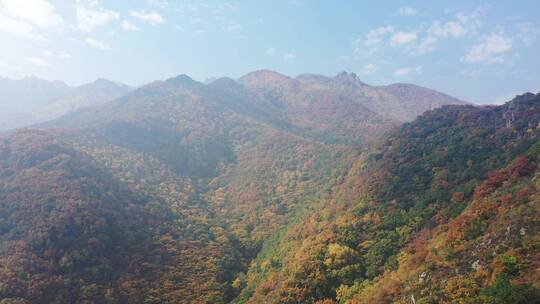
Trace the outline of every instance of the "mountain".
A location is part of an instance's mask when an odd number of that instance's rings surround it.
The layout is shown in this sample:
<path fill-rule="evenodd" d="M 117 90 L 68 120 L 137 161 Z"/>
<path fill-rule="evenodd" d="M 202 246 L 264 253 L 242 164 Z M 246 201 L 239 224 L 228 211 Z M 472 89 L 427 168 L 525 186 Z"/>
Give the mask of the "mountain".
<path fill-rule="evenodd" d="M 319 75 L 307 74 L 299 75 L 296 79 L 303 83 L 313 86 L 324 87 L 338 92 L 349 97 L 362 104 L 373 112 L 390 118 L 401 123 L 413 120 L 421 113 L 440 107 L 447 104 L 467 104 L 467 103 L 446 94 L 411 84 L 393 84 L 385 86 L 371 86 L 364 83 L 353 73 L 342 72 L 332 78 Z"/>
<path fill-rule="evenodd" d="M 29 77 L 19 80 L 13 80 L 5 78 L 0 78 L 0 90 L 4 99 L 2 106 L 7 110 L 18 110 L 25 111 L 32 108 L 46 105 L 70 91 L 70 87 L 63 82 L 57 81 L 49 81 L 33 77 Z"/>
<path fill-rule="evenodd" d="M 87 107 L 100 105 L 116 98 L 128 92 L 132 89 L 128 86 L 103 79 L 99 79 L 92 83 L 76 87 L 71 87 L 64 83 L 59 81 L 49 81 L 33 77 L 30 77 L 19 80 L 13 80 L 5 78 L 0 78 L 0 94 L 3 98 L 3 102 L 0 105 L 0 119 L 2 122 L 0 125 L 0 130 L 5 130 L 28 125 L 56 118 L 63 115 L 68 114 Z"/>
<path fill-rule="evenodd" d="M 127 93 L 133 89 L 129 86 L 104 79 L 97 79 L 96 81 L 72 89 L 70 93 L 49 103 L 47 106 L 36 111 L 35 116 L 38 121 L 45 121 L 57 118 L 64 115 L 75 112 L 82 109 L 101 105 L 107 102 L 115 99 Z"/>
<path fill-rule="evenodd" d="M 22 125 L 32 120 L 32 112 L 49 104 L 68 93 L 71 89 L 67 84 L 57 81 L 53 82 L 32 77 L 28 77 L 20 80 L 13 80 L 5 78 L 0 78 L 0 96 L 2 96 L 2 101 L 0 104 L 0 129 L 7 129 L 16 126 Z"/>
<path fill-rule="evenodd" d="M 353 73 L 341 72 L 333 78 L 319 75 L 307 74 L 301 75 L 296 78 L 291 78 L 272 71 L 262 70 L 250 73 L 240 78 L 239 82 L 249 89 L 264 97 L 283 111 L 283 115 L 293 124 L 301 128 L 306 129 L 321 138 L 331 139 L 335 142 L 350 144 L 356 144 L 363 142 L 371 144 L 363 131 L 369 129 L 369 134 L 380 136 L 387 130 L 380 126 L 393 122 L 397 124 L 412 120 L 421 113 L 448 104 L 466 104 L 464 102 L 439 92 L 412 85 L 393 85 L 382 87 L 370 86 L 360 81 L 357 75 Z"/>
<path fill-rule="evenodd" d="M 398 83 L 380 87 L 378 88 L 388 93 L 394 98 L 400 101 L 400 105 L 397 107 L 390 107 L 383 110 L 391 111 L 391 115 L 402 122 L 409 121 L 416 118 L 418 112 L 420 111 L 424 112 L 428 110 L 432 110 L 440 107 L 446 104 L 464 104 L 464 103 L 448 95 L 429 89 L 411 84 Z M 414 108 L 407 107 L 407 102 L 409 102 L 414 100 Z"/>
<path fill-rule="evenodd" d="M 238 277 L 243 290 L 234 303 L 528 303 L 540 303 L 540 248 L 537 244 L 540 225 L 540 189 L 538 184 L 540 151 L 540 95 L 527 93 L 500 107 L 448 106 L 428 112 L 412 122 L 405 124 L 392 134 L 372 153 L 353 164 L 346 178 L 311 206 L 312 212 L 285 228 L 263 248 L 247 273 Z"/>
<path fill-rule="evenodd" d="M 393 184 L 363 184 L 371 176 L 385 178 L 386 168 L 401 172 L 401 163 L 394 163 L 405 145 L 382 144 L 379 152 L 368 154 L 387 136 L 406 139 L 408 124 L 396 131 L 402 121 L 382 110 L 397 105 L 408 108 L 415 117 L 439 104 L 464 102 L 434 93 L 418 103 L 413 95 L 404 96 L 362 83 L 355 74 L 343 73 L 335 77 L 310 75 L 293 78 L 271 71 L 256 71 L 238 79 L 220 78 L 207 83 L 198 82 L 185 75 L 154 82 L 126 93 L 108 102 L 71 113 L 33 127 L 12 132 L 0 142 L 0 299 L 9 303 L 181 303 L 281 302 L 286 295 L 291 303 L 308 303 L 335 296 L 338 278 L 330 285 L 312 285 L 326 288 L 322 295 L 294 295 L 291 290 L 302 290 L 304 281 L 289 272 L 298 268 L 286 261 L 300 260 L 318 262 L 319 255 L 303 255 L 303 241 L 326 236 L 334 231 L 328 223 L 334 223 L 336 211 L 347 214 L 370 185 L 384 193 L 409 200 L 410 188 L 394 193 Z M 384 264 L 377 255 L 369 279 L 379 274 Z M 445 140 L 435 139 L 419 149 L 426 149 L 426 161 L 434 145 Z M 402 243 L 397 243 L 387 255 L 392 260 Z M 354 248 L 355 231 L 344 231 Z M 477 109 L 472 106 L 451 106 L 457 109 Z M 356 223 L 343 219 L 336 223 L 347 225 Z M 405 166 L 404 174 L 411 174 L 412 169 Z M 334 246 L 334 251 L 340 253 L 343 248 Z M 370 234 L 376 244 L 381 241 Z M 385 232 L 385 227 L 373 227 Z"/>

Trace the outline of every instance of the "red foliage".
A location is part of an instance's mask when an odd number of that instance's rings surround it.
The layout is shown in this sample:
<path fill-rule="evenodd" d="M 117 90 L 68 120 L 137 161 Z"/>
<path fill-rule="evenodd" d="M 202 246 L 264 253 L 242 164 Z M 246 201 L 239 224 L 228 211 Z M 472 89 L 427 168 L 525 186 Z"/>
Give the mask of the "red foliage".
<path fill-rule="evenodd" d="M 513 177 L 519 177 L 529 175 L 535 171 L 537 166 L 537 165 L 530 160 L 529 157 L 525 156 L 521 156 L 517 158 L 517 159 L 508 170 L 509 174 Z"/>
<path fill-rule="evenodd" d="M 427 245 L 433 234 L 430 229 L 425 228 L 418 232 L 414 240 L 406 245 L 406 250 L 414 254 L 413 259 L 416 264 L 420 264 L 424 260 L 428 253 L 427 249 Z"/>
<path fill-rule="evenodd" d="M 536 170 L 537 166 L 528 156 L 519 156 L 516 160 L 511 166 L 505 169 L 490 172 L 487 179 L 475 189 L 474 198 L 478 199 L 486 195 L 502 185 L 506 181 L 511 177 L 516 178 L 532 174 Z"/>
<path fill-rule="evenodd" d="M 449 244 L 456 240 L 464 238 L 463 237 L 463 229 L 469 224 L 470 220 L 469 216 L 467 215 L 462 215 L 449 223 L 449 228 L 447 236 L 446 243 Z"/>
<path fill-rule="evenodd" d="M 479 198 L 483 197 L 494 190 L 500 186 L 508 179 L 508 175 L 504 171 L 500 170 L 501 171 L 493 171 L 488 174 L 488 178 L 481 184 L 475 189 L 474 195 L 475 199 L 479 199 Z"/>
<path fill-rule="evenodd" d="M 512 196 L 510 195 L 503 195 L 501 198 L 501 202 L 504 204 L 510 204 L 512 201 Z"/>

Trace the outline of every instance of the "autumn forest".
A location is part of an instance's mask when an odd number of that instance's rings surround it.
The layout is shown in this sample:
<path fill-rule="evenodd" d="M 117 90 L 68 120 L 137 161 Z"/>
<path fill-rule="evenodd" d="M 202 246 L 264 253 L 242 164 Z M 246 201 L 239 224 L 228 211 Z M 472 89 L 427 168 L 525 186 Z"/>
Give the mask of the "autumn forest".
<path fill-rule="evenodd" d="M 375 87 L 362 82 L 356 74 L 343 72 L 333 77 L 311 74 L 290 77 L 273 71 L 259 70 L 237 79 L 223 78 L 200 82 L 184 75 L 134 88 L 102 80 L 75 89 L 42 80 L 28 78 L 20 90 L 10 83 L 12 100 L 32 100 L 28 88 L 40 88 L 41 96 L 49 96 L 32 110 L 33 120 L 3 128 L 0 136 L 0 304 L 88 303 L 124 303 L 339 304 L 388 303 L 525 304 L 540 303 L 540 94 L 524 93 L 500 105 L 478 106 L 430 89 L 403 83 Z M 8 87 L 0 82 L 0 94 Z"/>

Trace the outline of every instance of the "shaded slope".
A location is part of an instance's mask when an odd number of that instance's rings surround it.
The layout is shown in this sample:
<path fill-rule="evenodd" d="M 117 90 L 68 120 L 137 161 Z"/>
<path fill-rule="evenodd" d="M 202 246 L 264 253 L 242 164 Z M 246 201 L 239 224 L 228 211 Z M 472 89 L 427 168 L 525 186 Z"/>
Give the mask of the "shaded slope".
<path fill-rule="evenodd" d="M 129 163 L 140 157 L 130 152 L 116 149 L 88 150 L 80 146 L 72 147 L 54 134 L 34 131 L 21 131 L 2 141 L 2 187 L 0 191 L 0 210 L 2 217 L 0 264 L 0 298 L 27 303 L 206 303 L 224 303 L 228 296 L 227 280 L 229 267 L 235 267 L 229 260 L 240 263 L 227 233 L 217 226 L 212 226 L 203 202 L 191 196 L 192 190 L 189 182 L 178 178 L 154 160 L 139 161 L 135 167 Z M 117 168 L 112 175 L 101 166 L 108 161 L 112 161 L 109 167 Z M 100 153 L 99 161 L 92 159 L 93 153 Z M 111 159 L 106 157 L 111 153 L 115 153 Z"/>

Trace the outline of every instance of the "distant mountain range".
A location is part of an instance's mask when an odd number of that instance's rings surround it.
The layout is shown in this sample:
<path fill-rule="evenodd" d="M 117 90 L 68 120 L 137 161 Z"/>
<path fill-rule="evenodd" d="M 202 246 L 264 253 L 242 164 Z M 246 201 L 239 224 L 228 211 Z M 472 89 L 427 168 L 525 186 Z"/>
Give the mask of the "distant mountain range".
<path fill-rule="evenodd" d="M 115 107 L 123 108 L 125 104 L 136 108 L 143 98 L 161 99 L 164 95 L 187 95 L 184 99 L 204 99 L 208 104 L 210 99 L 215 103 L 215 107 L 223 107 L 257 119 L 261 119 L 277 127 L 332 143 L 355 144 L 366 143 L 387 131 L 390 127 L 413 119 L 424 112 L 448 104 L 465 104 L 465 102 L 439 92 L 409 84 L 397 84 L 379 87 L 367 85 L 361 82 L 355 74 L 343 72 L 332 78 L 319 75 L 303 75 L 293 78 L 268 70 L 262 70 L 247 74 L 239 79 L 223 78 L 214 80 L 206 84 L 195 81 L 186 75 L 182 75 L 163 81 L 158 81 L 137 89 L 102 109 L 96 109 L 85 114 L 63 117 L 64 122 L 71 120 L 70 127 L 80 122 L 95 120 L 87 117 L 102 116 L 107 110 L 122 112 Z M 186 111 L 197 105 L 191 101 L 186 106 Z M 120 117 L 126 114 L 118 113 Z"/>
<path fill-rule="evenodd" d="M 334 106 L 330 103 L 339 102 L 341 107 L 346 107 L 363 117 L 379 115 L 381 119 L 392 120 L 398 122 L 409 121 L 415 118 L 418 114 L 445 104 L 461 104 L 465 102 L 442 93 L 410 84 L 395 84 L 387 86 L 370 86 L 360 81 L 354 73 L 343 72 L 334 77 L 310 74 L 306 74 L 293 78 L 268 70 L 261 70 L 243 76 L 238 81 L 231 79 L 211 80 L 209 87 L 236 86 L 246 91 L 245 98 L 250 94 L 256 94 L 259 99 L 264 99 L 281 112 L 295 111 L 299 120 L 306 119 L 300 115 L 310 116 L 308 112 L 327 111 Z M 47 121 L 84 109 L 104 104 L 130 92 L 133 88 L 123 84 L 102 79 L 77 87 L 71 87 L 60 81 L 50 81 L 31 77 L 18 80 L 0 78 L 0 94 L 4 100 L 0 105 L 0 131 Z M 360 121 L 350 121 L 351 117 L 340 117 L 340 124 L 348 124 L 350 129 Z M 335 123 L 337 113 L 330 114 L 326 123 Z M 317 132 L 330 132 L 332 127 L 327 125 L 325 129 Z"/>
<path fill-rule="evenodd" d="M 71 87 L 60 81 L 49 81 L 33 77 L 17 80 L 13 80 L 5 78 L 0 78 L 0 95 L 3 99 L 0 103 L 0 131 L 28 125 L 38 122 L 49 120 L 88 107 L 100 105 L 116 98 L 132 90 L 129 86 L 113 82 L 103 79 L 99 79 L 92 83 L 76 87 Z"/>

